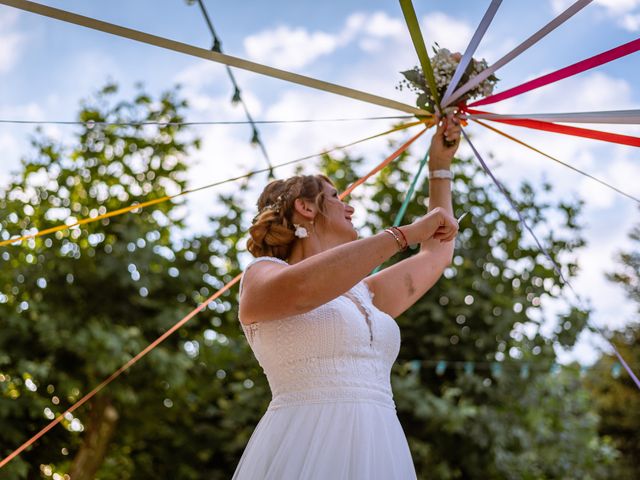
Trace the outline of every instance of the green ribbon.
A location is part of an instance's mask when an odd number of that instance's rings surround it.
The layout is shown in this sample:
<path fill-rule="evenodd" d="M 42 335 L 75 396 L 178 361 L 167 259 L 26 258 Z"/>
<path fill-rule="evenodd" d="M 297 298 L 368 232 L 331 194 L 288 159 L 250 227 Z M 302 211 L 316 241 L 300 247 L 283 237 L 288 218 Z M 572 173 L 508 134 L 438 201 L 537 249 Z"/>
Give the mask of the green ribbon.
<path fill-rule="evenodd" d="M 405 214 L 408 205 L 412 197 L 420 175 L 426 164 L 428 160 L 429 155 L 429 151 L 427 151 L 419 166 L 419 168 L 413 180 L 401 206 L 397 214 L 393 223 L 393 226 L 399 226 Z M 372 270 L 372 274 L 376 273 L 381 269 L 381 265 Z"/>
<path fill-rule="evenodd" d="M 440 98 L 438 92 L 432 65 L 430 61 L 413 5 L 411 0 L 399 0 L 411 38 L 422 68 L 423 73 L 428 84 L 433 98 L 437 104 L 438 111 L 442 111 L 440 104 Z"/>

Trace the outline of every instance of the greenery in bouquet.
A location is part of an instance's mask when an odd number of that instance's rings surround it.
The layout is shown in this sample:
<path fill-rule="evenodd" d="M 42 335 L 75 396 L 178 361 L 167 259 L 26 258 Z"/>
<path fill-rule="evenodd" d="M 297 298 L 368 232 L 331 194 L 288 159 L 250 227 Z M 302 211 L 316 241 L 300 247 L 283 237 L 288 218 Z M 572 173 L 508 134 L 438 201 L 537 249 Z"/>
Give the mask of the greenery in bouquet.
<path fill-rule="evenodd" d="M 460 53 L 451 53 L 447 48 L 442 48 L 436 43 L 433 49 L 434 55 L 430 59 L 433 68 L 435 80 L 439 97 L 443 97 L 449 84 L 462 57 Z M 401 72 L 405 79 L 401 81 L 396 88 L 400 90 L 406 88 L 419 94 L 416 101 L 416 106 L 435 114 L 436 104 L 421 68 L 416 65 L 413 69 Z M 457 103 L 464 102 L 477 98 L 482 98 L 492 94 L 494 87 L 499 79 L 492 73 L 482 82 L 458 99 Z M 485 59 L 477 60 L 472 58 L 462 76 L 458 85 L 462 85 L 486 69 L 488 65 Z"/>

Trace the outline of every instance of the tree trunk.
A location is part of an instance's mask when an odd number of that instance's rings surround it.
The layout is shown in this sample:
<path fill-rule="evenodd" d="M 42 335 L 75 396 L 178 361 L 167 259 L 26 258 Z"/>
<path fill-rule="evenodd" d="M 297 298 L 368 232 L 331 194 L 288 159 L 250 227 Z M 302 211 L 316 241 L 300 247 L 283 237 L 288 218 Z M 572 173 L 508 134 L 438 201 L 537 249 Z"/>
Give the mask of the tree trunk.
<path fill-rule="evenodd" d="M 78 452 L 73 461 L 69 474 L 72 480 L 89 480 L 93 479 L 104 460 L 109 443 L 114 432 L 119 415 L 117 411 L 113 406 L 109 398 L 101 396 L 91 401 L 91 411 L 84 435 L 83 442 Z"/>

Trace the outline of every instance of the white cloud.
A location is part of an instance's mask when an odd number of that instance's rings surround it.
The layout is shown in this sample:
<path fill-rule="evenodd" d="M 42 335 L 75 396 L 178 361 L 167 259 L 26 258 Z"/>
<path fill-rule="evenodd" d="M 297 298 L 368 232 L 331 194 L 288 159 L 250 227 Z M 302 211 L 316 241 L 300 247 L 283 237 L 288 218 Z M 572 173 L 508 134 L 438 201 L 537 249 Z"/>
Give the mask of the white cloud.
<path fill-rule="evenodd" d="M 299 27 L 280 26 L 272 30 L 267 30 L 245 38 L 244 45 L 248 58 L 252 60 L 282 69 L 300 69 L 311 63 L 319 57 L 333 52 L 340 44 L 338 36 L 329 34 L 325 32 L 310 32 L 303 28 Z"/>
<path fill-rule="evenodd" d="M 12 11 L 3 11 L 0 14 L 0 75 L 10 71 L 16 63 L 19 57 L 26 40 L 27 36 L 14 30 L 16 24 L 19 16 L 18 12 Z"/>
<path fill-rule="evenodd" d="M 397 38 L 405 34 L 406 27 L 400 19 L 392 17 L 381 11 L 371 13 L 357 12 L 347 18 L 343 27 L 339 32 L 331 33 L 320 31 L 311 32 L 301 27 L 294 27 L 283 25 L 273 29 L 267 30 L 251 35 L 245 39 L 244 44 L 247 56 L 253 60 L 280 68 L 287 69 L 302 69 L 317 59 L 351 43 L 354 39 L 359 38 L 361 49 L 372 51 L 379 49 L 383 44 L 381 39 Z"/>
<path fill-rule="evenodd" d="M 405 23 L 398 18 L 389 17 L 385 12 L 374 12 L 367 17 L 364 27 L 364 32 L 368 35 L 379 38 L 394 37 L 399 37 L 408 34 Z"/>
<path fill-rule="evenodd" d="M 600 7 L 605 13 L 609 17 L 616 21 L 617 24 L 629 31 L 634 32 L 640 30 L 640 0 L 595 0 L 594 4 Z M 554 13 L 557 14 L 567 9 L 573 2 L 573 0 L 551 0 L 551 5 Z"/>
<path fill-rule="evenodd" d="M 627 13 L 632 11 L 640 6 L 640 0 L 596 0 L 595 3 L 607 9 L 610 13 L 615 14 Z"/>
<path fill-rule="evenodd" d="M 626 29 L 633 32 L 640 30 L 640 13 L 636 14 L 630 14 L 624 15 L 620 21 L 620 24 Z"/>
<path fill-rule="evenodd" d="M 433 42 L 438 42 L 441 47 L 445 47 L 452 51 L 457 51 L 464 52 L 473 34 L 473 29 L 469 24 L 449 16 L 441 12 L 432 12 L 424 17 L 422 21 L 423 35 L 428 38 L 427 47 Z"/>
<path fill-rule="evenodd" d="M 223 65 L 209 61 L 203 60 L 195 63 L 183 70 L 174 77 L 174 81 L 181 84 L 187 89 L 196 90 L 221 83 L 227 81 L 227 74 Z"/>

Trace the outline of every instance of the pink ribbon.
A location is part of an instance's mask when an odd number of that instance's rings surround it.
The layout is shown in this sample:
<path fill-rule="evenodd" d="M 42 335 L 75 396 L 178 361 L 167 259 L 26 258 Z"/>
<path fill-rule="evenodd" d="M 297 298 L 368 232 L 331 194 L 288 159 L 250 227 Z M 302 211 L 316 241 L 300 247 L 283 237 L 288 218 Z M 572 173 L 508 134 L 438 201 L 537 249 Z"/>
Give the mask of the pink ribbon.
<path fill-rule="evenodd" d="M 491 95 L 475 102 L 468 105 L 474 107 L 495 103 L 543 86 L 566 78 L 607 63 L 640 50 L 640 38 L 599 54 L 579 62 L 551 73 L 537 78 L 497 94 Z"/>

